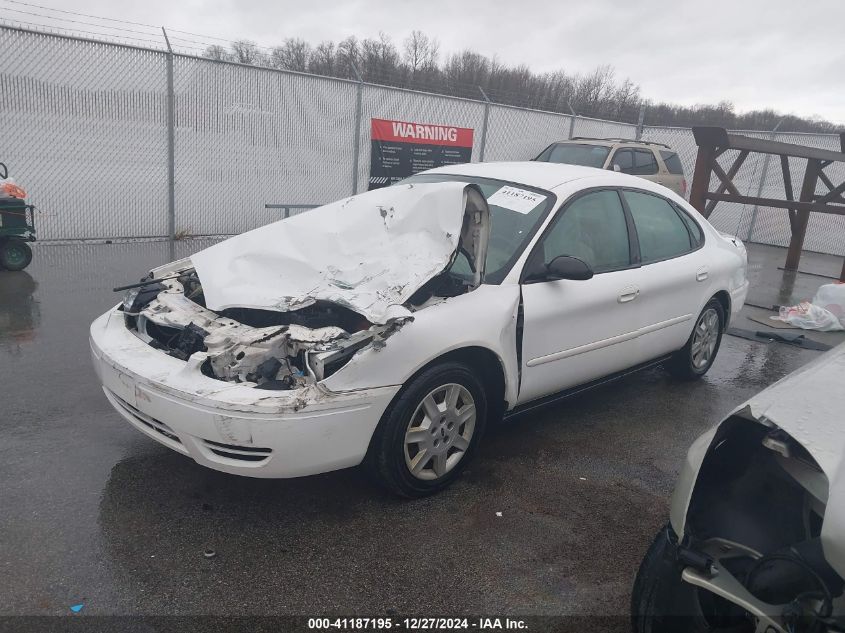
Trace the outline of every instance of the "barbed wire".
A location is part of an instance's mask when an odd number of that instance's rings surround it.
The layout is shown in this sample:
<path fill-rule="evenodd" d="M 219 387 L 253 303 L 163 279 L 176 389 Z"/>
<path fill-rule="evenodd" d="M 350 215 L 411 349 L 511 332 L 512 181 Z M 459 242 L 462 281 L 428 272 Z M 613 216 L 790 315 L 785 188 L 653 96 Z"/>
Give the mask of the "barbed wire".
<path fill-rule="evenodd" d="M 95 27 L 131 32 L 148 35 L 154 35 L 161 32 L 161 26 L 90 14 L 64 9 L 60 9 L 38 4 L 26 2 L 19 0 L 0 0 L 0 2 L 34 8 L 69 15 L 133 26 L 155 29 L 158 33 L 150 33 L 125 28 L 93 23 L 87 21 L 42 14 L 6 7 L 5 10 L 27 14 L 45 19 L 77 23 Z M 245 40 L 226 38 L 176 29 L 167 28 L 167 32 L 170 39 L 198 44 L 208 47 L 218 45 L 211 42 L 185 38 L 171 35 L 171 33 L 177 33 L 207 40 L 213 40 L 231 45 Z M 250 41 L 249 44 L 254 47 L 271 53 L 275 47 L 266 46 Z M 56 25 L 42 25 L 54 28 L 64 28 Z"/>
<path fill-rule="evenodd" d="M 102 37 L 111 38 L 115 40 L 127 40 L 137 42 L 142 42 L 151 43 L 162 46 L 163 42 L 160 40 L 153 40 L 149 39 L 118 35 L 80 29 L 70 29 L 26 21 L 0 16 L 0 23 L 15 27 L 30 27 L 34 30 L 53 35 L 71 35 L 74 33 L 82 33 L 88 35 L 98 35 Z M 116 43 L 113 41 L 103 39 L 103 43 Z"/>

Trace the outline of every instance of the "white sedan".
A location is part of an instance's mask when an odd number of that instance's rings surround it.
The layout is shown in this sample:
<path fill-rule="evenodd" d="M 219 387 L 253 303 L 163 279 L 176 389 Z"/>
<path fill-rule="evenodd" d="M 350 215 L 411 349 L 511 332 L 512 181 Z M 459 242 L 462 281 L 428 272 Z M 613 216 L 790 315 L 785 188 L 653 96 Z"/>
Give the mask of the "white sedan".
<path fill-rule="evenodd" d="M 253 477 L 296 477 L 364 464 L 386 487 L 404 496 L 421 496 L 444 488 L 458 476 L 480 441 L 487 422 L 553 401 L 633 370 L 660 363 L 682 378 L 700 378 L 712 365 L 729 319 L 742 307 L 748 290 L 746 250 L 738 238 L 723 236 L 681 198 L 660 185 L 619 173 L 566 165 L 528 162 L 472 164 L 433 169 L 386 188 L 354 196 L 227 240 L 187 258 L 156 269 L 129 291 L 122 303 L 95 320 L 89 331 L 93 360 L 108 400 L 129 423 L 150 437 L 210 468 Z"/>

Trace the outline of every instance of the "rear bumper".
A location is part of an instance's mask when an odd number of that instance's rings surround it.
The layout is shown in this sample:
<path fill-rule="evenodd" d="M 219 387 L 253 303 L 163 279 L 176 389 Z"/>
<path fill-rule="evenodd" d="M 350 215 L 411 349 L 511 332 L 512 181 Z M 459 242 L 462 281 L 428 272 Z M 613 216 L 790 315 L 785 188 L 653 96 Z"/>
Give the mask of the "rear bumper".
<path fill-rule="evenodd" d="M 318 385 L 291 391 L 267 391 L 208 378 L 199 371 L 199 363 L 180 361 L 150 347 L 125 328 L 121 312 L 113 310 L 96 319 L 89 330 L 92 359 L 108 400 L 132 426 L 163 445 L 190 457 L 199 464 L 224 472 L 254 477 L 283 478 L 308 475 L 357 465 L 362 461 L 379 420 L 399 388 L 394 386 L 340 393 L 328 391 Z"/>
<path fill-rule="evenodd" d="M 741 284 L 730 292 L 731 298 L 731 312 L 728 316 L 728 324 L 738 315 L 745 303 L 750 285 L 747 279 Z"/>

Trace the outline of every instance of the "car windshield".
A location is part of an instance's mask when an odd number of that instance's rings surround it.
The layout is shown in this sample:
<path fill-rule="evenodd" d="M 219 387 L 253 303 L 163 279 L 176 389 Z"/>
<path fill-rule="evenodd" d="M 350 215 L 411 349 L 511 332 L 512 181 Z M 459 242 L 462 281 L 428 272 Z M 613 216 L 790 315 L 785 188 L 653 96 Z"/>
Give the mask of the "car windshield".
<path fill-rule="evenodd" d="M 446 174 L 419 174 L 403 180 L 398 184 L 444 182 L 465 182 L 477 185 L 487 200 L 490 211 L 491 229 L 486 258 L 484 283 L 493 284 L 501 283 L 529 240 L 538 230 L 540 222 L 547 214 L 556 199 L 551 192 L 517 183 L 477 177 Z M 472 275 L 466 256 L 460 255 L 453 264 L 450 273 L 470 279 Z"/>
<path fill-rule="evenodd" d="M 538 161 L 568 164 L 602 168 L 610 151 L 610 147 L 595 145 L 567 143 L 552 144 L 534 160 Z"/>

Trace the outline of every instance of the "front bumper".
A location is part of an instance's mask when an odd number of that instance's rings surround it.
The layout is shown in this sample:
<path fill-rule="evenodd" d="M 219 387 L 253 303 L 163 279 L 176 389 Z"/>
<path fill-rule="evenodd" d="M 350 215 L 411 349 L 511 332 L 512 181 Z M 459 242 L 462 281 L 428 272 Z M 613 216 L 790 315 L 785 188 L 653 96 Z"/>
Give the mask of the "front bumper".
<path fill-rule="evenodd" d="M 164 445 L 190 457 L 199 464 L 228 473 L 267 478 L 283 478 L 309 475 L 357 465 L 363 460 L 373 433 L 382 415 L 401 386 L 392 386 L 346 392 L 331 392 L 317 385 L 290 391 L 269 391 L 208 378 L 201 373 L 196 357 L 185 362 L 169 356 L 143 342 L 125 327 L 122 313 L 114 308 L 94 321 L 90 329 L 90 342 L 93 362 L 107 398 L 119 413 L 137 429 Z"/>

